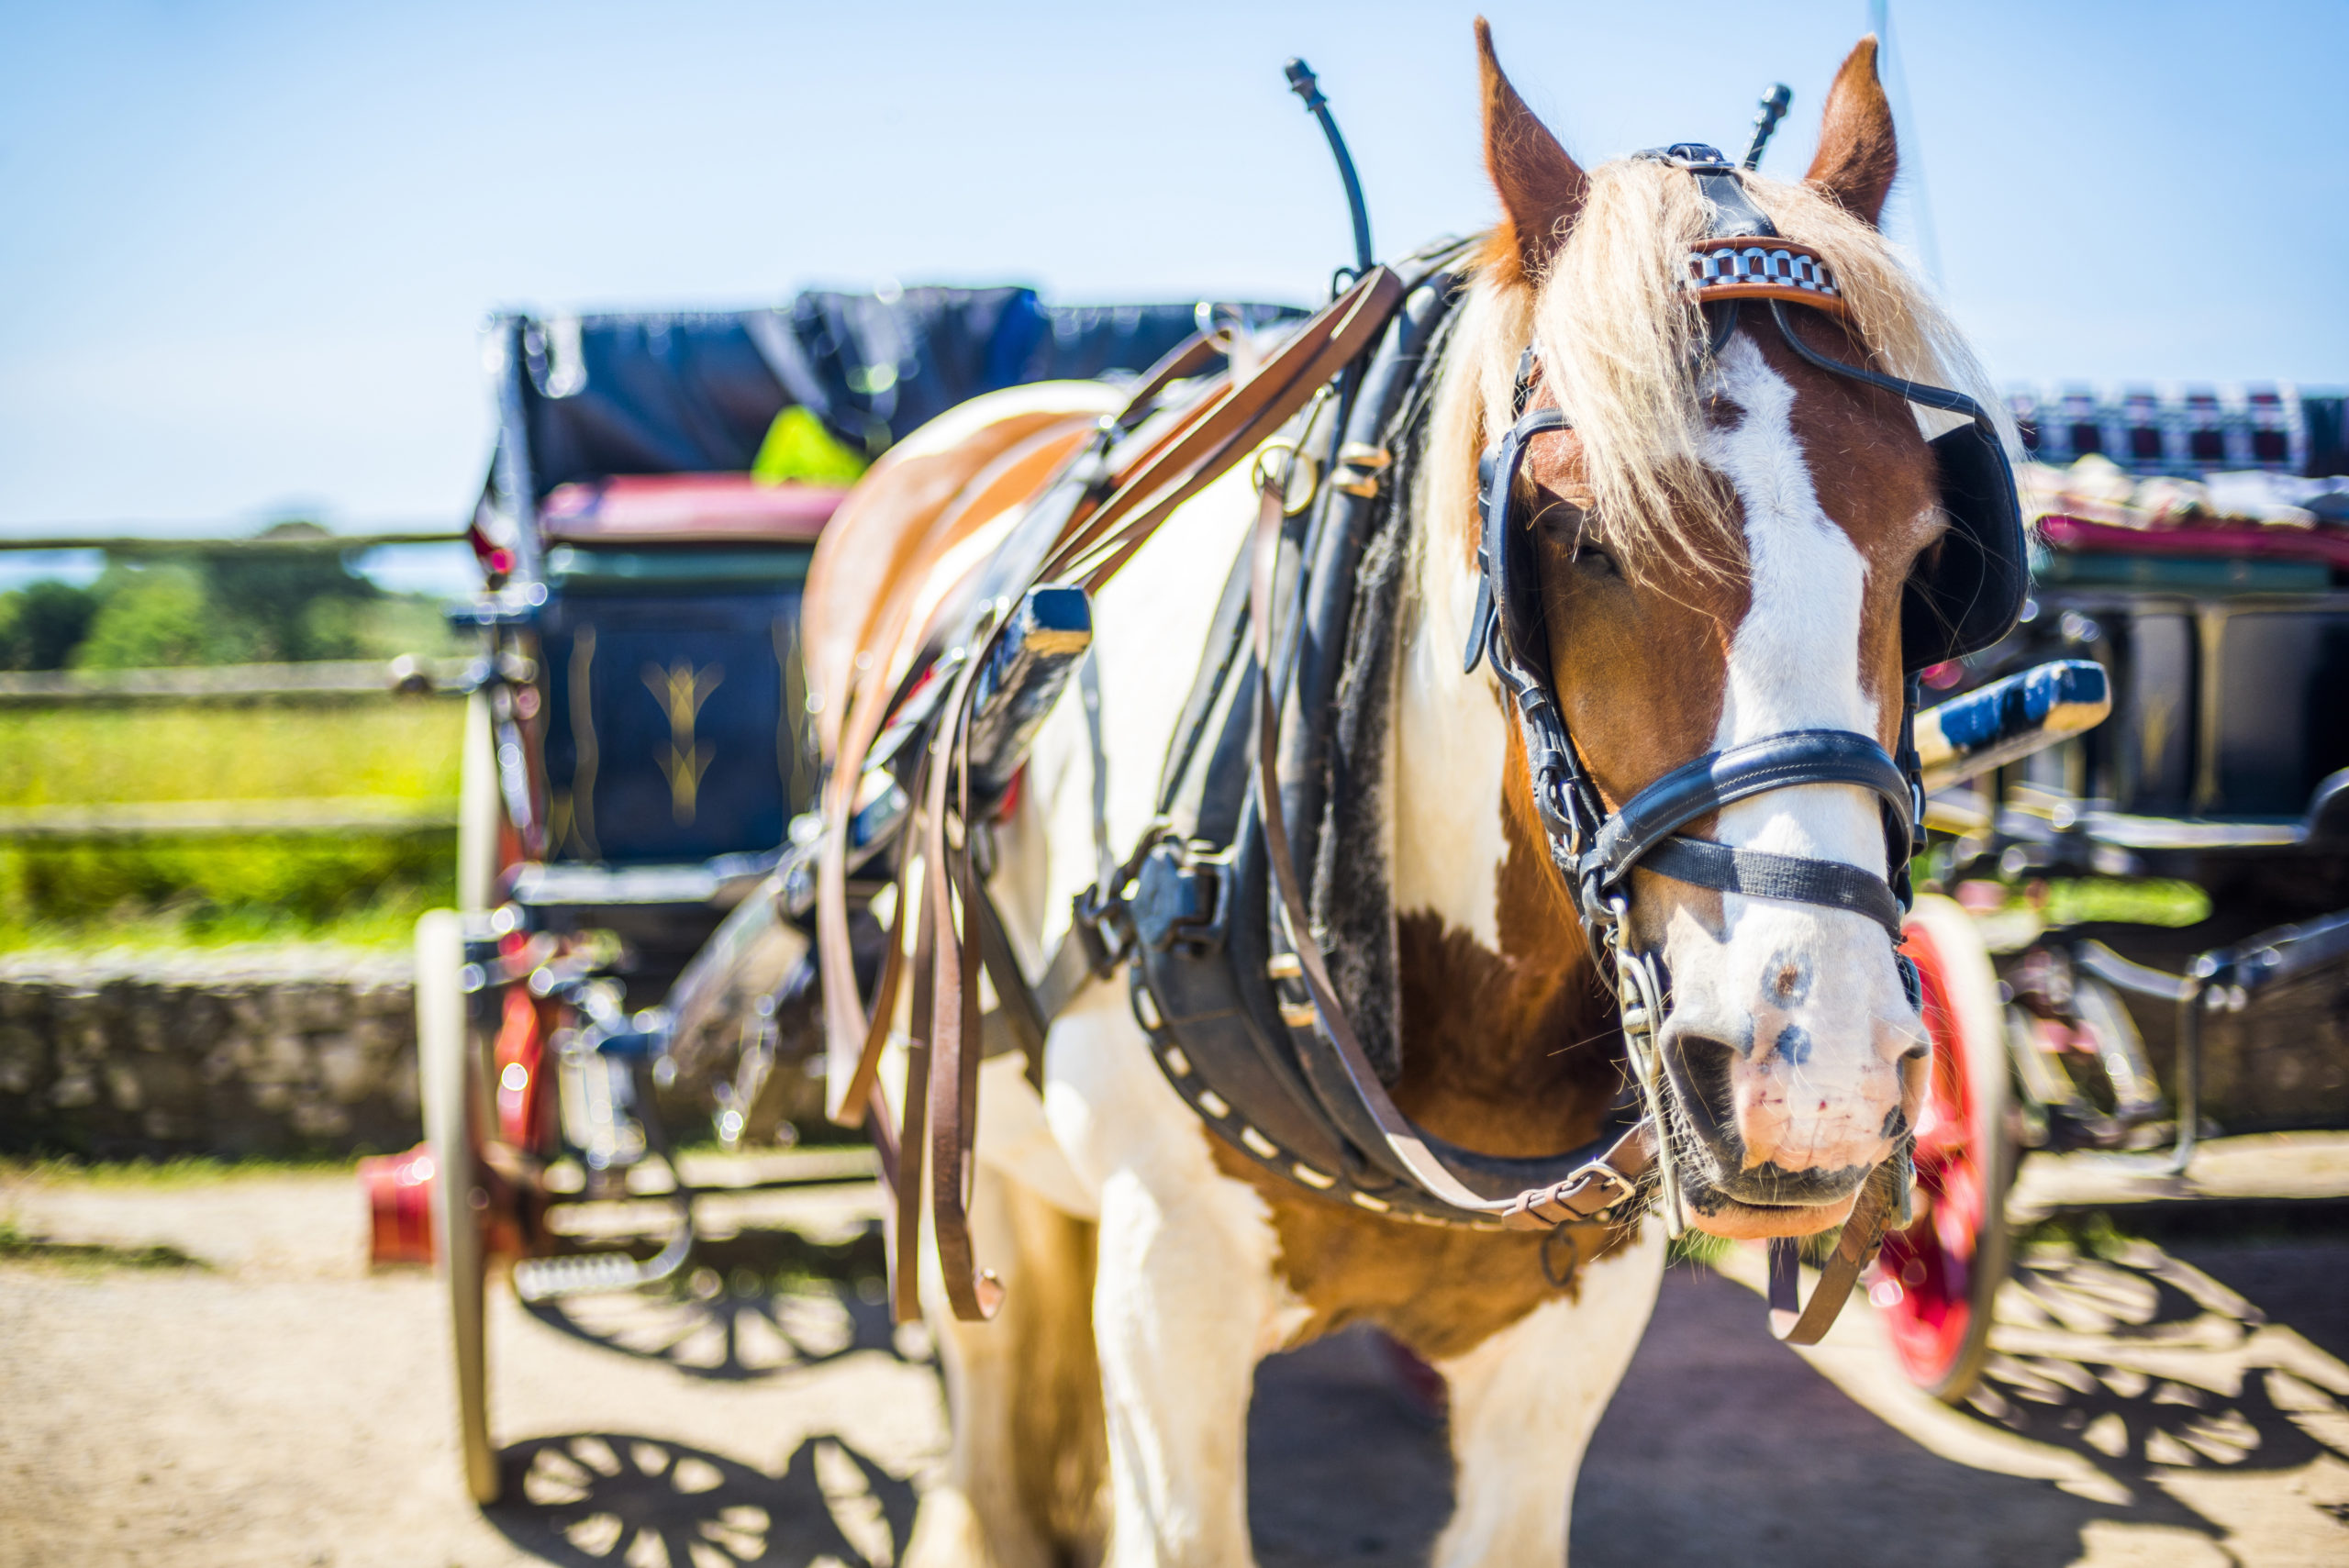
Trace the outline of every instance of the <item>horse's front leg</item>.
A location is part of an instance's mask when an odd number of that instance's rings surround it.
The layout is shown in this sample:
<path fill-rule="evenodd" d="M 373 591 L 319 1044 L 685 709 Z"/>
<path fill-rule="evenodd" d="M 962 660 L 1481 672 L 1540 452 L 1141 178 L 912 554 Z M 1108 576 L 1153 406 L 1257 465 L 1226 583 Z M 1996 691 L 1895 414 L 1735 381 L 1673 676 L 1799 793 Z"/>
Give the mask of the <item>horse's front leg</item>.
<path fill-rule="evenodd" d="M 1587 1441 L 1621 1378 L 1647 1325 L 1660 1281 L 1665 1247 L 1660 1228 L 1650 1219 L 1633 1243 L 1578 1271 L 1573 1291 L 1542 1307 L 1459 1358 L 1438 1363 L 1450 1386 L 1450 1422 L 1456 1473 L 1454 1512 L 1432 1552 L 1434 1568 L 1557 1568 L 1564 1562 L 1572 1494 Z"/>
<path fill-rule="evenodd" d="M 1196 1193 L 1171 1198 L 1122 1173 L 1104 1190 L 1094 1324 L 1103 1378 L 1113 1499 L 1110 1568 L 1166 1568 L 1252 1563 L 1247 1516 L 1245 1447 L 1246 1421 L 1269 1293 L 1264 1259 Z"/>
<path fill-rule="evenodd" d="M 1093 1320 L 1107 1416 L 1112 1507 L 1109 1568 L 1234 1568 L 1252 1562 L 1247 1511 L 1245 1439 L 1254 1363 L 1269 1346 L 1275 1296 L 1271 1275 L 1274 1237 L 1261 1197 L 1214 1169 L 1205 1129 L 1161 1077 L 1119 987 L 1102 986 L 1055 1027 L 1047 1110 L 1079 1160 L 1095 1167 L 1100 1196 Z"/>

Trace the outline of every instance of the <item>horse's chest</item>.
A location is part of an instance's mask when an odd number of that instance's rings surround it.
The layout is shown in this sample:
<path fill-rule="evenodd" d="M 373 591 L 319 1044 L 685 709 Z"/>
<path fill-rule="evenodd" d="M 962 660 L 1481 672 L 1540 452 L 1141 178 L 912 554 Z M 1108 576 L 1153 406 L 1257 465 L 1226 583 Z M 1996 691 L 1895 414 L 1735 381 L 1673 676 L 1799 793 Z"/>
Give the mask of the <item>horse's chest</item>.
<path fill-rule="evenodd" d="M 1221 1173 L 1253 1186 L 1265 1202 L 1275 1238 L 1274 1273 L 1307 1313 L 1293 1342 L 1302 1343 L 1358 1320 L 1375 1324 L 1431 1362 L 1461 1355 L 1549 1301 L 1577 1291 L 1571 1273 L 1577 1256 L 1586 1263 L 1636 1239 L 1637 1229 L 1578 1228 L 1551 1244 L 1551 1266 L 1566 1283 L 1562 1292 L 1543 1273 L 1544 1236 L 1431 1227 L 1348 1209 L 1283 1182 L 1202 1130 Z"/>

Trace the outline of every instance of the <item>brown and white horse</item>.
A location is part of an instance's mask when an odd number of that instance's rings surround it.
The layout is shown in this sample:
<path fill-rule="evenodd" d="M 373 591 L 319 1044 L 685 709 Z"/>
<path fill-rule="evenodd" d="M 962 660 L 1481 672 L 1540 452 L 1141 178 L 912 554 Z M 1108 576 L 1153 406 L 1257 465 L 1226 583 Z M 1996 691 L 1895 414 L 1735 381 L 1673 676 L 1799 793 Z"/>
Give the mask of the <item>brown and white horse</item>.
<path fill-rule="evenodd" d="M 1901 714 L 1900 585 L 1945 526 L 1924 430 L 1899 398 L 1811 367 L 1760 312 L 1710 356 L 1682 279 L 1706 214 L 1688 177 L 1654 161 L 1579 168 L 1510 88 L 1480 22 L 1486 161 L 1503 208 L 1446 347 L 1410 516 L 1388 824 L 1400 938 L 1402 1070 L 1392 1095 L 1417 1123 L 1456 1143 L 1501 1155 L 1552 1155 L 1593 1139 L 1624 1072 L 1613 1010 L 1543 846 L 1520 740 L 1489 668 L 1464 676 L 1460 658 L 1476 595 L 1477 456 L 1510 424 L 1514 374 L 1527 343 L 1575 428 L 1537 439 L 1527 465 L 1553 666 L 1566 718 L 1610 807 L 1690 757 L 1791 728 L 1850 729 L 1890 746 Z M 1040 1095 L 1008 1058 L 985 1068 L 974 1227 L 1008 1296 L 993 1323 L 957 1323 L 928 1278 L 955 1432 L 948 1473 L 925 1498 L 906 1561 L 924 1564 L 1240 1564 L 1251 1561 L 1243 1432 L 1256 1361 L 1348 1323 L 1376 1323 L 1436 1366 L 1448 1383 L 1458 1506 L 1434 1552 L 1439 1564 L 1558 1564 L 1583 1449 L 1646 1326 L 1665 1252 L 1654 1220 L 1578 1235 L 1580 1264 L 1563 1290 L 1546 1282 L 1536 1236 L 1424 1227 L 1341 1206 L 1264 1173 L 1218 1143 L 1160 1074 L 1119 977 L 1085 990 L 1051 1029 Z M 1631 941 L 1662 959 L 1675 998 L 1661 1038 L 1680 1085 L 1676 1164 L 1696 1225 L 1729 1238 L 1809 1234 L 1838 1224 L 1918 1105 L 1927 1047 L 1882 931 L 1860 914 L 1712 892 L 1639 871 Z M 930 575 L 964 571 L 1041 475 L 1117 397 L 1065 384 L 983 398 L 912 437 L 878 468 L 827 537 L 807 605 L 811 688 L 834 706 L 874 652 L 869 604 L 924 528 L 956 539 Z M 1850 315 L 1791 314 L 1819 349 L 1902 375 L 1977 391 L 1979 372 L 1874 227 L 1896 171 L 1893 128 L 1867 39 L 1836 76 L 1816 160 L 1802 183 L 1748 180 L 1752 201 L 1832 266 Z M 1243 466 L 1190 502 L 1099 596 L 1096 616 L 1109 823 L 1120 848 L 1137 839 L 1224 579 L 1254 513 Z M 1032 967 L 1095 875 L 1092 747 L 1073 703 L 1047 728 L 998 846 L 994 889 Z M 1888 873 L 1877 805 L 1860 788 L 1812 784 L 1736 803 L 1687 829 L 1699 838 Z"/>

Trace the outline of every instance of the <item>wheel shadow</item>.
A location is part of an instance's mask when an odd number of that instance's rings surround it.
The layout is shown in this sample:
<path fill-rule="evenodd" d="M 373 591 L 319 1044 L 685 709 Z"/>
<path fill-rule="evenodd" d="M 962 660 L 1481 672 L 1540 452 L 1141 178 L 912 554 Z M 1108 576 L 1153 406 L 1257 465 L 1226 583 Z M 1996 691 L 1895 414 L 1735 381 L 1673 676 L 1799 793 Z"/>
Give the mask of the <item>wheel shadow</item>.
<path fill-rule="evenodd" d="M 2007 1470 L 1999 1450 L 1958 1450 L 1859 1404 L 1787 1348 L 1765 1340 L 1753 1294 L 1710 1272 L 1673 1271 L 1647 1335 L 1587 1451 L 1574 1507 L 1572 1560 L 1584 1568 L 1659 1568 L 1731 1561 L 1753 1568 L 1909 1560 L 1920 1543 L 1941 1568 L 2054 1568 L 2109 1551 L 2141 1562 L 2238 1559 L 2249 1535 L 2276 1529 L 2304 1542 L 2328 1534 L 2324 1519 L 2286 1520 L 2277 1505 L 2334 1513 L 2313 1497 L 2286 1505 L 2280 1475 L 2250 1504 L 2191 1484 L 2191 1477 L 2289 1472 L 2326 1453 L 2349 1453 L 2349 1369 L 2237 1293 L 2149 1243 L 2130 1243 L 2099 1255 L 2076 1248 L 2027 1249 L 2001 1301 L 1990 1369 L 1967 1420 L 2086 1460 L 2063 1484 Z M 2267 1518 L 2206 1515 L 2212 1503 L 2268 1511 Z M 2335 1278 L 2343 1253 L 2328 1249 Z"/>
<path fill-rule="evenodd" d="M 484 1517 L 515 1546 L 562 1568 L 609 1568 L 661 1562 L 678 1568 L 797 1568 L 829 1561 L 856 1567 L 896 1562 L 909 1538 L 916 1502 L 915 1488 L 834 1435 L 810 1436 L 795 1450 L 779 1475 L 668 1440 L 601 1431 L 534 1439 L 508 1447 L 502 1455 L 507 1500 L 483 1511 Z"/>
<path fill-rule="evenodd" d="M 2218 1279 L 2148 1241 L 2131 1240 L 2090 1252 L 2068 1243 L 2032 1250 L 2019 1262 L 1999 1296 L 1992 1353 L 1969 1404 L 1978 1418 L 2024 1438 L 2072 1450 L 2125 1486 L 2188 1470 L 2236 1473 L 2296 1469 L 2326 1453 L 2349 1458 L 2349 1368 Z"/>
<path fill-rule="evenodd" d="M 901 1336 L 891 1322 L 877 1224 L 841 1242 L 815 1241 L 792 1231 L 751 1231 L 697 1244 L 687 1267 L 674 1280 L 646 1290 L 524 1304 L 524 1310 L 536 1320 L 569 1337 L 638 1359 L 661 1362 L 686 1376 L 720 1382 L 751 1382 L 874 1350 L 904 1359 L 928 1359 L 922 1335 Z"/>

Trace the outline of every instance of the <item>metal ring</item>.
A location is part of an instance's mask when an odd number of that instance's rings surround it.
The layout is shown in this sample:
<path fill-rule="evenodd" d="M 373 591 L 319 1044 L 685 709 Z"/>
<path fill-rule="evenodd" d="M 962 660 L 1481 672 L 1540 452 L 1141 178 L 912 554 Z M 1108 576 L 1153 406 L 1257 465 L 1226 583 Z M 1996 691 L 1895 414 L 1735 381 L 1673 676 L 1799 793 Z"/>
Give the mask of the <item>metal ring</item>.
<path fill-rule="evenodd" d="M 1299 450 L 1297 439 L 1283 437 L 1264 443 L 1251 462 L 1251 486 L 1260 494 L 1273 484 L 1276 476 L 1266 462 L 1275 451 L 1286 454 L 1277 473 L 1284 517 L 1297 517 L 1311 505 L 1319 486 L 1319 466 L 1314 458 Z"/>

